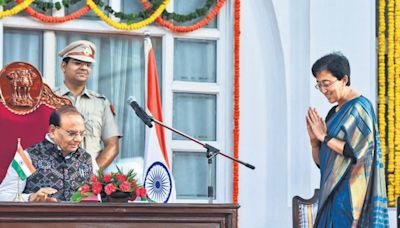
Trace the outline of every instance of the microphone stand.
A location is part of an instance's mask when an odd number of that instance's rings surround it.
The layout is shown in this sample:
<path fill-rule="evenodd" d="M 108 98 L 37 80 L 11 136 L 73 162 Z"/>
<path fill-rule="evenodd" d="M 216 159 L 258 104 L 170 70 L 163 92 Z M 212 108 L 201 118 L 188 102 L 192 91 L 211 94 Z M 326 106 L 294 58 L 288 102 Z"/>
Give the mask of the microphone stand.
<path fill-rule="evenodd" d="M 187 135 L 182 132 L 175 129 L 166 125 L 162 122 L 149 115 L 148 114 L 149 119 L 159 125 L 165 128 L 186 138 L 200 145 L 205 148 L 207 152 L 206 156 L 208 160 L 208 201 L 211 205 L 213 203 L 214 195 L 214 193 L 212 183 L 212 159 L 218 155 L 220 155 L 240 164 L 241 164 L 251 169 L 255 169 L 255 166 L 252 165 L 230 156 L 223 153 L 218 149 L 208 144 L 202 142 L 192 137 Z"/>

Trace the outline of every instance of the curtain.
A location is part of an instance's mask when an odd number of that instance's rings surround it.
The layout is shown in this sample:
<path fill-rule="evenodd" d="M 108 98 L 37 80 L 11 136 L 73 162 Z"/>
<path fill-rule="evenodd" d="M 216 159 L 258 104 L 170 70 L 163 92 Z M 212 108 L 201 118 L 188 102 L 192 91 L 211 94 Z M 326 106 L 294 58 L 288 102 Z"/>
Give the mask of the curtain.
<path fill-rule="evenodd" d="M 40 31 L 32 31 L 24 30 L 10 29 L 4 28 L 3 47 L 3 66 L 12 62 L 16 61 L 20 61 L 27 62 L 31 64 L 37 68 L 41 72 L 43 72 L 43 33 Z"/>

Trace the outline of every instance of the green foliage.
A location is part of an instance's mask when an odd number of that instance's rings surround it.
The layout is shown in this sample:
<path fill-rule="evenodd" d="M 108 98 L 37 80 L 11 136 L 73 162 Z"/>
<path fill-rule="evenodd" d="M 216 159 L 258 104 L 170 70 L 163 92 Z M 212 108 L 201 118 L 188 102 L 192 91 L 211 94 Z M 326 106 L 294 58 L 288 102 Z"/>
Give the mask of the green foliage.
<path fill-rule="evenodd" d="M 121 12 L 116 12 L 112 7 L 101 0 L 94 0 L 95 4 L 102 8 L 109 14 L 114 16 L 122 21 L 126 21 L 127 24 L 131 24 L 136 22 L 147 18 L 162 4 L 164 0 L 147 0 L 153 5 L 150 9 L 128 14 Z M 162 18 L 169 21 L 174 22 L 182 23 L 194 20 L 198 18 L 203 17 L 209 12 L 212 6 L 216 4 L 217 0 L 205 0 L 205 4 L 201 7 L 196 9 L 192 12 L 184 15 L 176 13 L 170 13 L 165 10 L 161 15 Z M 54 9 L 59 10 L 63 7 L 67 9 L 81 1 L 85 2 L 85 0 L 64 0 L 58 1 L 54 3 L 50 1 L 46 1 L 36 0 L 32 4 L 38 9 L 44 12 L 49 12 Z M 9 3 L 15 2 L 15 0 L 0 0 L 0 6 L 7 7 Z"/>
<path fill-rule="evenodd" d="M 190 21 L 206 15 L 210 10 L 212 6 L 216 4 L 217 0 L 206 0 L 206 2 L 201 8 L 197 8 L 192 12 L 188 14 L 184 15 L 175 13 L 170 13 L 166 11 L 163 12 L 161 16 L 162 16 L 163 19 L 170 21 L 178 22 L 181 23 Z"/>
<path fill-rule="evenodd" d="M 15 2 L 15 0 L 0 0 L 0 7 L 1 5 L 4 9 L 9 3 Z"/>
<path fill-rule="evenodd" d="M 56 10 L 60 10 L 62 7 L 63 6 L 64 8 L 68 8 L 71 6 L 75 5 L 77 3 L 83 1 L 81 0 L 66 0 L 58 1 L 54 3 L 50 1 L 43 1 L 37 0 L 32 3 L 37 9 L 38 9 L 44 12 L 48 12 L 52 10 L 54 7 Z M 0 0 L 1 1 L 14 1 L 12 0 Z"/>
<path fill-rule="evenodd" d="M 92 195 L 92 193 L 90 192 L 85 193 L 84 196 L 82 196 L 80 191 L 77 191 L 71 196 L 70 201 L 73 202 L 78 202 L 82 201 L 83 198 Z"/>

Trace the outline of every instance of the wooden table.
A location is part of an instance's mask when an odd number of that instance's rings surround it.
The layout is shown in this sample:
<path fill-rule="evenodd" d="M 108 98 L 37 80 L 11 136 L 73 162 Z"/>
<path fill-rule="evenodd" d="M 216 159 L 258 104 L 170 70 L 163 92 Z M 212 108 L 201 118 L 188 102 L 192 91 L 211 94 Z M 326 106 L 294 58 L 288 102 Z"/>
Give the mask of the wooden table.
<path fill-rule="evenodd" d="M 123 228 L 127 227 L 148 228 L 220 228 L 237 228 L 237 212 L 240 205 L 228 204 L 160 204 L 138 203 L 31 203 L 0 202 L 0 227 L 10 227 L 14 228 L 25 227 L 53 227 L 57 228 L 64 227 L 102 227 L 106 228 L 113 227 Z"/>

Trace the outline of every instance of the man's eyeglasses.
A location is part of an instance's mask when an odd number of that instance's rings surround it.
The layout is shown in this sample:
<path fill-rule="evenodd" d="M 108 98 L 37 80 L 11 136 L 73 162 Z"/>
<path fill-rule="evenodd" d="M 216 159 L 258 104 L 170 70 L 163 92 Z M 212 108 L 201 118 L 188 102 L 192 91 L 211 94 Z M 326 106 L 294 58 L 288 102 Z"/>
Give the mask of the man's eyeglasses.
<path fill-rule="evenodd" d="M 66 130 L 60 127 L 55 127 L 58 129 L 62 130 L 65 136 L 70 137 L 68 138 L 73 138 L 78 137 L 78 136 L 82 138 L 86 136 L 86 131 L 72 131 Z"/>
<path fill-rule="evenodd" d="M 336 82 L 339 80 L 332 81 L 326 80 L 322 80 L 324 81 L 318 82 L 315 86 L 315 88 L 319 90 L 322 90 L 323 88 L 326 89 L 328 88 Z"/>

